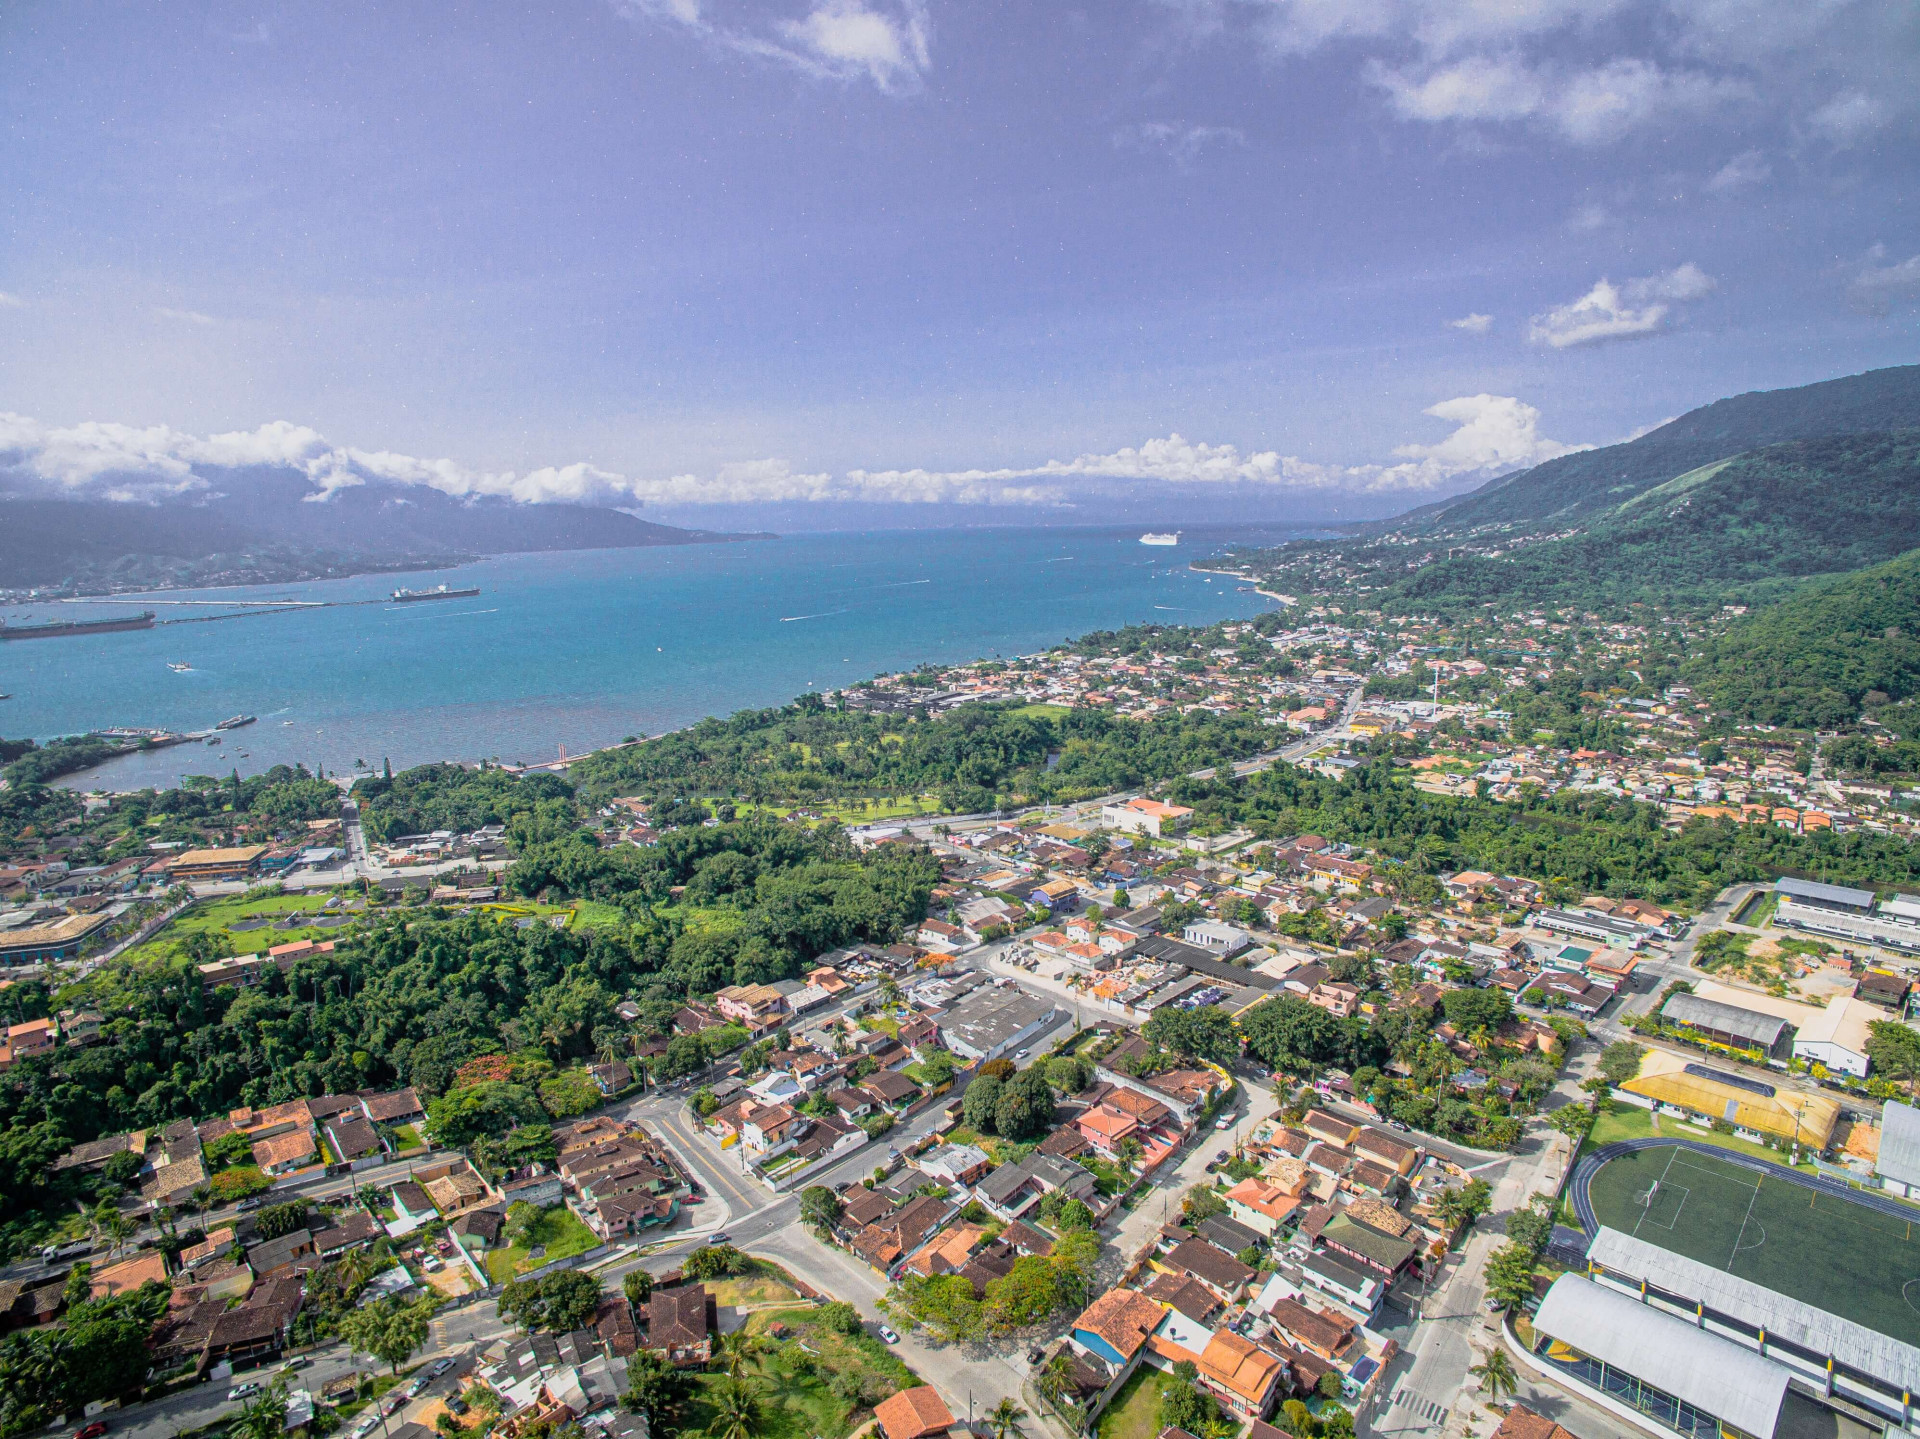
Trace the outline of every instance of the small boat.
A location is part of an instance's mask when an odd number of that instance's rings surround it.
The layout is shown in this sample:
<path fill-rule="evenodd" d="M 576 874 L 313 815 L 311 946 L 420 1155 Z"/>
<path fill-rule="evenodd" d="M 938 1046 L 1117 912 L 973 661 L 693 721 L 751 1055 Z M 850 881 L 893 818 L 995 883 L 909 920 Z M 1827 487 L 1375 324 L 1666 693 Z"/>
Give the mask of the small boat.
<path fill-rule="evenodd" d="M 1139 543 L 1151 546 L 1176 546 L 1179 542 L 1181 532 L 1165 533 L 1147 532 L 1140 537 Z"/>
<path fill-rule="evenodd" d="M 182 673 L 191 672 L 192 668 L 188 663 L 168 662 L 167 667 L 172 671 L 176 673 Z"/>
<path fill-rule="evenodd" d="M 221 737 L 215 735 L 207 738 L 205 743 L 209 745 L 218 745 L 222 743 Z"/>

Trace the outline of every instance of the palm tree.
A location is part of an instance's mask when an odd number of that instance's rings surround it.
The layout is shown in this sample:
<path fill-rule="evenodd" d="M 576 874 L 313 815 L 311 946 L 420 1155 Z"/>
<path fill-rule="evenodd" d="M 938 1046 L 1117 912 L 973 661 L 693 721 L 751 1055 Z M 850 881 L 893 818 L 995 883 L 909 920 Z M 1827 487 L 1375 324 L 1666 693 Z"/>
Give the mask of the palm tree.
<path fill-rule="evenodd" d="M 1504 1349 L 1494 1348 L 1481 1364 L 1470 1367 L 1468 1372 L 1478 1378 L 1480 1391 L 1489 1395 L 1496 1403 L 1517 1393 L 1518 1377 L 1511 1361 Z"/>
<path fill-rule="evenodd" d="M 763 1347 L 760 1338 L 742 1329 L 719 1336 L 718 1347 L 725 1372 L 730 1381 L 741 1382 L 742 1371 L 748 1361 L 757 1355 Z"/>
<path fill-rule="evenodd" d="M 711 1439 L 752 1439 L 761 1426 L 761 1411 L 758 1397 L 749 1385 L 737 1379 L 728 1379 L 714 1388 L 709 1400 L 715 1415 L 707 1431 Z"/>
<path fill-rule="evenodd" d="M 277 1384 L 248 1402 L 228 1423 L 227 1432 L 229 1439 L 282 1439 L 286 1432 L 285 1418 L 287 1403 L 287 1391 L 284 1383 Z"/>
<path fill-rule="evenodd" d="M 1019 1421 L 1027 1417 L 1028 1413 L 1009 1397 L 1004 1397 L 988 1413 L 986 1417 L 995 1439 L 1006 1439 L 1009 1434 L 1019 1434 Z"/>

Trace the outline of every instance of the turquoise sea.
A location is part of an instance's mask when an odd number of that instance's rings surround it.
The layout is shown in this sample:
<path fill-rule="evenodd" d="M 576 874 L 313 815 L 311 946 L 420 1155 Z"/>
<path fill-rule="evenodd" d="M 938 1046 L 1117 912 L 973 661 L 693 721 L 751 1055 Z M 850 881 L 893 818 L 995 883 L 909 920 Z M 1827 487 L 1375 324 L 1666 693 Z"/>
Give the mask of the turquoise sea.
<path fill-rule="evenodd" d="M 170 786 L 189 773 L 255 772 L 280 761 L 324 765 L 329 773 L 390 760 L 396 768 L 438 759 L 545 760 L 747 707 L 781 703 L 810 688 L 828 690 L 913 664 L 1035 652 L 1075 634 L 1137 622 L 1202 623 L 1272 607 L 1238 580 L 1194 574 L 1189 562 L 1235 543 L 1274 543 L 1300 531 L 1246 528 L 1187 533 L 1177 549 L 1140 546 L 1138 529 L 954 529 L 801 535 L 735 544 L 505 556 L 431 573 L 368 576 L 291 585 L 161 593 L 110 605 L 45 603 L 0 611 L 8 621 L 105 616 L 152 607 L 168 622 L 221 612 L 190 600 L 327 600 L 329 607 L 202 622 L 161 624 L 148 631 L 0 643 L 0 735 L 45 738 L 117 726 L 199 730 L 242 712 L 259 718 L 212 748 L 193 743 L 126 758 L 67 781 L 82 787 Z M 392 588 L 479 585 L 478 598 L 399 605 L 384 601 Z"/>

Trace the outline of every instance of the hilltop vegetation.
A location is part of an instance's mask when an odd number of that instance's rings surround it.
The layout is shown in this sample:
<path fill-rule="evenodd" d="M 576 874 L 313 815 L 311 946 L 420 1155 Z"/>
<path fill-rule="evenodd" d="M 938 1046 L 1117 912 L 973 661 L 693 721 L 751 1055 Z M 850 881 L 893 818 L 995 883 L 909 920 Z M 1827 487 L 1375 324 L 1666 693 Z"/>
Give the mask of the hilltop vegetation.
<path fill-rule="evenodd" d="M 1536 528 L 1580 522 L 1614 508 L 1635 495 L 1699 467 L 1779 442 L 1920 426 L 1920 365 L 1883 369 L 1794 388 L 1729 397 L 1693 410 L 1630 442 L 1569 455 L 1496 480 L 1466 496 L 1429 508 L 1425 526 L 1457 534 L 1484 524 Z"/>
<path fill-rule="evenodd" d="M 1830 581 L 1746 618 L 1720 637 L 1688 671 L 1688 678 L 1705 692 L 1717 708 L 1756 722 L 1825 729 L 1851 722 L 1866 707 L 1902 701 L 1920 692 L 1920 551 L 1844 578 Z"/>
<path fill-rule="evenodd" d="M 582 795 L 590 800 L 637 794 L 653 798 L 725 796 L 753 803 L 810 803 L 833 797 L 936 793 L 949 812 L 982 812 L 1012 799 L 1066 801 L 1104 794 L 1259 752 L 1273 735 L 1247 714 L 1170 714 L 1147 724 L 1082 707 L 1052 714 L 1007 704 L 974 704 L 935 718 L 911 714 L 882 716 L 829 708 L 819 697 L 807 696 L 785 708 L 741 711 L 726 720 L 712 719 L 653 741 L 590 755 L 571 770 Z"/>
<path fill-rule="evenodd" d="M 1389 585 L 1376 599 L 1389 612 L 1445 612 L 1487 604 L 1614 606 L 1633 601 L 1714 604 L 1766 582 L 1853 571 L 1920 546 L 1920 429 L 1787 442 L 1712 464 L 1645 491 L 1592 520 L 1587 531 L 1575 537 L 1535 544 L 1500 558 L 1476 557 L 1439 561 Z"/>

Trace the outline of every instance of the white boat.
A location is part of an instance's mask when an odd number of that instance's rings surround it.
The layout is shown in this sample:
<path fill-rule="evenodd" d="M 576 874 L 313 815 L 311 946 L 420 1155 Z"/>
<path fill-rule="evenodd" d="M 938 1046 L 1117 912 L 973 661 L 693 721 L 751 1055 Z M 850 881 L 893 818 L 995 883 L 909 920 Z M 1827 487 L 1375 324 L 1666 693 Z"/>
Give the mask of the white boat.
<path fill-rule="evenodd" d="M 191 672 L 192 667 L 188 664 L 184 663 L 168 662 L 167 666 L 172 672 L 180 673 Z"/>
<path fill-rule="evenodd" d="M 1165 533 L 1147 532 L 1140 537 L 1139 543 L 1152 546 L 1176 546 L 1179 542 L 1181 532 Z"/>

